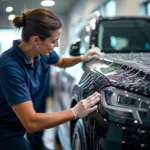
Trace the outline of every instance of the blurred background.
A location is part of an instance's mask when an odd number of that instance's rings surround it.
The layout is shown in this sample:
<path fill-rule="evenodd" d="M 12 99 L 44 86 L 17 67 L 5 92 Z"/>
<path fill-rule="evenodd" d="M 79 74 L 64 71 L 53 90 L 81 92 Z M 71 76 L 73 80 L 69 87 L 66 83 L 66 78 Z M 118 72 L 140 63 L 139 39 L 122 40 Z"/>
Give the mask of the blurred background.
<path fill-rule="evenodd" d="M 59 49 L 57 49 L 58 54 L 62 55 L 66 49 L 67 45 L 78 37 L 78 34 L 84 23 L 85 19 L 91 15 L 94 11 L 98 11 L 100 12 L 102 16 L 125 16 L 129 15 L 131 16 L 146 15 L 150 15 L 150 1 L 148 0 L 54 0 L 54 5 L 53 4 L 48 4 L 48 6 L 42 6 L 42 0 L 25 0 L 27 1 L 19 0 L 0 0 L 0 53 L 1 53 L 11 46 L 13 38 L 14 39 L 20 38 L 20 34 L 12 28 L 12 27 L 9 21 L 13 19 L 15 15 L 19 15 L 23 9 L 28 8 L 37 8 L 42 7 L 50 9 L 50 10 L 58 15 L 63 23 L 63 32 L 60 39 L 60 45 Z M 48 1 L 50 0 L 46 0 L 44 1 Z M 49 6 L 49 5 L 53 5 L 53 6 Z"/>
<path fill-rule="evenodd" d="M 43 0 L 45 1 L 39 0 L 0 0 L 0 54 L 5 51 L 12 46 L 12 41 L 15 39 L 20 39 L 21 37 L 20 32 L 14 29 L 11 25 L 11 21 L 15 16 L 20 14 L 23 9 L 40 8 L 40 7 L 49 9 L 56 14 L 61 20 L 63 24 L 63 31 L 61 37 L 59 41 L 60 47 L 55 49 L 59 56 L 63 55 L 69 44 L 73 42 L 79 35 L 80 31 L 83 27 L 87 18 L 91 16 L 95 12 L 99 12 L 102 16 L 106 16 L 110 17 L 115 16 L 150 16 L 150 0 Z M 53 112 L 53 101 L 55 101 L 54 93 L 55 89 L 55 73 L 58 69 L 52 66 L 50 74 L 51 75 L 50 82 L 51 86 L 50 87 L 51 94 L 50 95 L 47 102 L 47 112 Z M 54 129 L 50 129 L 45 131 L 43 138 L 46 146 L 51 149 L 55 149 L 54 146 Z"/>

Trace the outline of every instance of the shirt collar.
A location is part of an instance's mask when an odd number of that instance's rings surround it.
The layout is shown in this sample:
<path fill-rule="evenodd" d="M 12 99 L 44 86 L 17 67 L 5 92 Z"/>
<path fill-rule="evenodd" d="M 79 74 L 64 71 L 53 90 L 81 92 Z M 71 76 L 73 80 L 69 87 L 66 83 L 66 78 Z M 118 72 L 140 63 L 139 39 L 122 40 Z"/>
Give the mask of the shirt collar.
<path fill-rule="evenodd" d="M 29 60 L 24 54 L 18 45 L 21 43 L 21 40 L 14 40 L 13 42 L 13 46 L 15 49 L 15 50 L 18 55 L 18 56 L 22 57 L 25 63 L 28 64 L 32 64 Z M 42 55 L 38 54 L 35 59 L 36 60 L 40 60 L 41 58 L 41 56 Z"/>

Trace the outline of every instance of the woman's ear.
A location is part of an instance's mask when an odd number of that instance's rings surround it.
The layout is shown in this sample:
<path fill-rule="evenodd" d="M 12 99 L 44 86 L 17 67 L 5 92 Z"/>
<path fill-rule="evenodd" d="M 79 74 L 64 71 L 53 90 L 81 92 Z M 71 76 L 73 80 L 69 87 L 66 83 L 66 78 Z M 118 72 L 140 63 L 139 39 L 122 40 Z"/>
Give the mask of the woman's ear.
<path fill-rule="evenodd" d="M 40 40 L 41 39 L 37 36 L 32 36 L 31 39 L 32 44 L 36 47 L 39 46 Z"/>

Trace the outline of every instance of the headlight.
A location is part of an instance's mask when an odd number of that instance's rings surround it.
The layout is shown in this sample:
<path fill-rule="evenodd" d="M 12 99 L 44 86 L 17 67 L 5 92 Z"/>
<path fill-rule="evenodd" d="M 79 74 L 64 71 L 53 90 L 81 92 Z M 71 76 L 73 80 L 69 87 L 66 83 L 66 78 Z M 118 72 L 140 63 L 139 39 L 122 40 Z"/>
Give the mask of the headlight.
<path fill-rule="evenodd" d="M 123 123 L 123 120 L 127 122 L 128 120 L 130 120 L 129 122 L 135 123 L 144 124 L 150 125 L 150 99 L 146 97 L 139 95 L 126 91 L 121 90 L 113 87 L 107 87 L 109 88 L 105 88 L 101 93 L 102 98 L 101 102 L 102 102 L 104 108 L 111 116 L 109 119 L 113 121 L 118 121 L 122 123 Z M 122 118 L 122 122 L 121 120 Z"/>

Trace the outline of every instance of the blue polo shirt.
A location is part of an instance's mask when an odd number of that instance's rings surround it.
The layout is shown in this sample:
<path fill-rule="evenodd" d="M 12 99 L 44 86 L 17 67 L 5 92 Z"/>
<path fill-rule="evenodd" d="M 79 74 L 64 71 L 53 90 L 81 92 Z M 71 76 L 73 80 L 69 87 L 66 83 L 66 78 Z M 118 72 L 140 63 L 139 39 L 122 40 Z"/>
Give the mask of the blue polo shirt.
<path fill-rule="evenodd" d="M 18 45 L 21 41 L 17 40 L 13 42 L 13 47 L 12 47 L 3 53 L 0 57 L 0 141 L 1 141 L 7 138 L 15 136 L 22 136 L 26 133 L 25 129 L 14 112 L 13 111 L 11 107 L 12 105 L 24 102 L 30 100 L 32 100 L 35 111 L 36 110 L 40 101 L 46 86 L 46 82 L 48 82 L 49 65 L 58 62 L 59 58 L 59 56 L 52 50 L 49 55 L 50 56 L 43 56 L 39 54 L 35 57 L 35 61 L 34 65 L 30 62 L 18 46 Z"/>

